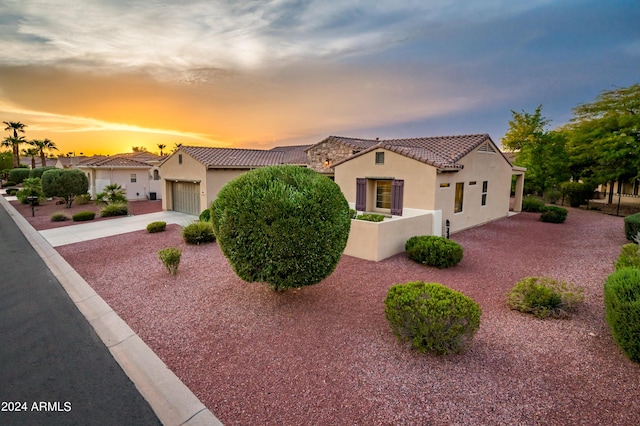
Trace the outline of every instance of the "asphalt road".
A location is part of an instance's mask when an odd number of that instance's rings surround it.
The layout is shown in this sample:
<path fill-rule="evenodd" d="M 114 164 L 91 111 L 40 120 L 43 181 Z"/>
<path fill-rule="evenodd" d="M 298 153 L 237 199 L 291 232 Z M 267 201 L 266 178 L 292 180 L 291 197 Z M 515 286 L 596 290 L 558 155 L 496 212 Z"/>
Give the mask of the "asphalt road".
<path fill-rule="evenodd" d="M 0 425 L 156 425 L 161 424 L 151 408 L 119 366 L 94 331 L 4 209 L 0 205 Z"/>

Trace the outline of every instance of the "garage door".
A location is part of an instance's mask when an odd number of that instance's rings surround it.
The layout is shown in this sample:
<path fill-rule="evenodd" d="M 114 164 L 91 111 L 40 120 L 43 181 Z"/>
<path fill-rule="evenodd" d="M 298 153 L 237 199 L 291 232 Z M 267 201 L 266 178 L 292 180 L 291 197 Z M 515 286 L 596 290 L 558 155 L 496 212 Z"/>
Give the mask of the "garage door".
<path fill-rule="evenodd" d="M 173 182 L 172 187 L 173 210 L 195 215 L 200 215 L 200 187 L 199 183 L 185 182 Z"/>

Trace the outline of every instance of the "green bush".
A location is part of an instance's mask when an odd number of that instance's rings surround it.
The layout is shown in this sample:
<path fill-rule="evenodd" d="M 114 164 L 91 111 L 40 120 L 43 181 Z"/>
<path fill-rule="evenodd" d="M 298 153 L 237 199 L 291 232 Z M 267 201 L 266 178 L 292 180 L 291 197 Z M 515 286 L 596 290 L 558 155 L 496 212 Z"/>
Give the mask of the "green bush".
<path fill-rule="evenodd" d="M 6 190 L 6 194 L 10 196 L 14 196 L 21 190 L 18 188 L 7 188 Z"/>
<path fill-rule="evenodd" d="M 356 216 L 356 219 L 359 220 L 375 222 L 381 222 L 384 220 L 385 216 L 381 214 L 367 213 Z"/>
<path fill-rule="evenodd" d="M 93 220 L 95 217 L 95 212 L 89 211 L 84 211 L 76 213 L 72 217 L 73 221 L 86 221 Z"/>
<path fill-rule="evenodd" d="M 419 281 L 396 285 L 391 287 L 385 300 L 385 314 L 393 332 L 400 340 L 408 340 L 419 352 L 430 352 L 438 354 L 444 354 L 464 351 L 470 344 L 480 324 L 481 308 L 468 296 L 437 283 L 427 283 Z"/>
<path fill-rule="evenodd" d="M 534 196 L 528 196 L 523 199 L 522 204 L 522 211 L 527 212 L 540 212 L 545 205 L 544 201 L 538 197 Z"/>
<path fill-rule="evenodd" d="M 415 236 L 406 241 L 405 250 L 410 258 L 416 262 L 436 267 L 441 269 L 453 266 L 460 262 L 463 257 L 463 248 L 457 243 L 444 237 L 430 236 Z"/>
<path fill-rule="evenodd" d="M 640 232 L 640 213 L 636 213 L 625 217 L 624 220 L 624 230 L 627 240 L 633 241 L 635 236 Z"/>
<path fill-rule="evenodd" d="M 16 182 L 14 182 L 9 180 L 5 182 L 5 187 L 13 186 L 17 185 Z"/>
<path fill-rule="evenodd" d="M 518 282 L 507 294 L 507 304 L 511 309 L 526 313 L 530 313 L 540 318 L 545 318 L 550 316 L 559 318 L 568 317 L 570 312 L 583 300 L 583 289 L 572 284 L 562 281 L 558 281 L 549 277 L 526 277 Z"/>
<path fill-rule="evenodd" d="M 162 232 L 166 230 L 166 222 L 162 221 L 155 221 L 157 222 L 152 222 L 147 225 L 146 229 L 148 233 L 153 233 Z"/>
<path fill-rule="evenodd" d="M 126 204 L 127 201 L 126 196 L 126 190 L 120 185 L 116 183 L 108 185 L 104 187 L 103 191 L 97 194 L 96 195 L 95 203 L 98 204 L 103 203 L 108 205 L 113 204 Z"/>
<path fill-rule="evenodd" d="M 202 222 L 210 222 L 211 220 L 211 210 L 208 208 L 206 209 L 200 213 L 199 217 L 199 221 Z"/>
<path fill-rule="evenodd" d="M 237 275 L 245 281 L 268 283 L 275 291 L 315 284 L 321 281 L 333 272 L 346 245 L 351 223 L 348 204 L 339 186 L 328 178 L 310 169 L 296 166 L 284 165 L 256 169 L 243 174 L 226 185 L 219 193 L 212 210 L 214 230 L 220 246 Z"/>
<path fill-rule="evenodd" d="M 162 249 L 158 251 L 158 256 L 171 275 L 176 275 L 181 258 L 181 249 L 173 247 L 167 247 L 169 248 Z"/>
<path fill-rule="evenodd" d="M 15 184 L 21 184 L 25 179 L 29 178 L 30 170 L 25 168 L 15 168 L 10 170 L 8 178 L 9 181 L 15 182 Z"/>
<path fill-rule="evenodd" d="M 628 267 L 640 269 L 640 248 L 637 244 L 633 243 L 629 243 L 622 246 L 620 255 L 617 260 L 614 264 L 616 270 Z"/>
<path fill-rule="evenodd" d="M 184 240 L 187 244 L 194 244 L 198 245 L 202 243 L 206 243 L 213 242 L 216 240 L 215 236 L 211 222 L 195 222 L 188 225 L 183 228 L 182 233 Z"/>
<path fill-rule="evenodd" d="M 590 184 L 581 182 L 566 182 L 562 184 L 562 188 L 568 200 L 571 207 L 579 207 L 586 204 L 589 200 L 593 198 L 595 187 Z"/>
<path fill-rule="evenodd" d="M 88 204 L 91 200 L 91 195 L 87 193 L 88 194 L 83 194 L 76 196 L 75 200 L 77 205 L 84 205 Z"/>
<path fill-rule="evenodd" d="M 51 222 L 59 222 L 66 221 L 70 219 L 70 217 L 64 213 L 60 212 L 55 212 L 57 213 L 52 214 L 50 218 Z"/>
<path fill-rule="evenodd" d="M 43 173 L 48 170 L 56 169 L 56 167 L 51 166 L 48 166 L 44 167 L 37 167 L 33 169 L 31 169 L 29 174 L 29 178 L 41 178 Z"/>
<path fill-rule="evenodd" d="M 77 169 L 56 169 L 48 170 L 42 174 L 42 189 L 46 197 L 59 197 L 64 199 L 67 208 L 70 208 L 76 196 L 88 193 L 88 178 L 83 172 Z"/>
<path fill-rule="evenodd" d="M 562 197 L 562 192 L 554 188 L 552 188 L 547 190 L 544 194 L 544 198 L 547 203 L 553 204 L 557 204 L 557 203 Z"/>
<path fill-rule="evenodd" d="M 35 200 L 34 205 L 38 205 L 46 200 L 43 194 L 42 189 L 41 182 L 40 178 L 26 178 L 22 184 L 22 188 L 15 195 L 22 204 L 30 204 L 29 197 L 37 197 L 36 202 Z"/>
<path fill-rule="evenodd" d="M 540 220 L 544 222 L 553 223 L 564 223 L 568 214 L 568 210 L 560 207 L 554 206 L 546 206 L 541 209 L 541 213 Z"/>
<path fill-rule="evenodd" d="M 354 209 L 349 209 L 349 214 L 351 219 L 356 219 L 357 215 L 357 211 Z"/>
<path fill-rule="evenodd" d="M 622 268 L 609 275 L 604 286 L 605 317 L 616 343 L 632 361 L 640 362 L 640 269 L 630 268 Z"/>
<path fill-rule="evenodd" d="M 127 204 L 123 203 L 115 203 L 113 204 L 109 204 L 103 207 L 100 211 L 100 216 L 103 217 L 124 216 L 128 215 L 128 208 Z"/>

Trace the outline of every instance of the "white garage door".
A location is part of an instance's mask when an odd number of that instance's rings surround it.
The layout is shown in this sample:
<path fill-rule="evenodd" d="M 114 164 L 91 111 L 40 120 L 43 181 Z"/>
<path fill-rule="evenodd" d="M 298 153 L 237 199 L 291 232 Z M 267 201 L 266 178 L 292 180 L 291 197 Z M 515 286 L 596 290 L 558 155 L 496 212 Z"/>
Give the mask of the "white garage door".
<path fill-rule="evenodd" d="M 173 210 L 195 215 L 200 215 L 200 199 L 199 195 L 200 191 L 200 187 L 199 183 L 185 182 L 173 182 L 172 187 Z"/>

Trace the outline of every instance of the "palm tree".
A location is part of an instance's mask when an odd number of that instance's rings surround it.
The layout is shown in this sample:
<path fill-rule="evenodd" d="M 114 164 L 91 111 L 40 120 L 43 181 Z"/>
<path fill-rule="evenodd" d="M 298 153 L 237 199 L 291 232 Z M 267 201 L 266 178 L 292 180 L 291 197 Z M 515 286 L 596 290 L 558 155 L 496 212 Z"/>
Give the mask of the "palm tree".
<path fill-rule="evenodd" d="M 166 146 L 165 144 L 157 144 L 157 145 L 160 150 L 160 156 L 163 156 L 163 149 L 167 147 Z"/>
<path fill-rule="evenodd" d="M 29 142 L 32 145 L 38 149 L 39 154 L 41 162 L 41 166 L 44 167 L 46 166 L 46 161 L 45 150 L 58 150 L 56 144 L 52 141 L 46 138 L 41 140 L 35 139 Z"/>
<path fill-rule="evenodd" d="M 29 148 L 27 149 L 23 149 L 22 151 L 23 155 L 32 157 L 31 158 L 31 167 L 33 170 L 36 166 L 35 165 L 35 159 L 39 154 L 39 150 L 36 148 Z"/>
<path fill-rule="evenodd" d="M 24 133 L 24 127 L 27 126 L 20 122 L 4 121 L 3 122 L 6 126 L 5 131 L 13 131 L 13 138 L 8 138 L 3 141 L 3 146 L 12 146 L 13 154 L 13 167 L 15 168 L 19 167 L 20 159 L 19 144 L 24 142 L 24 138 L 18 136 L 18 132 Z"/>
<path fill-rule="evenodd" d="M 182 143 L 174 143 L 174 147 L 172 151 L 174 151 L 174 152 L 179 149 L 182 145 Z"/>

